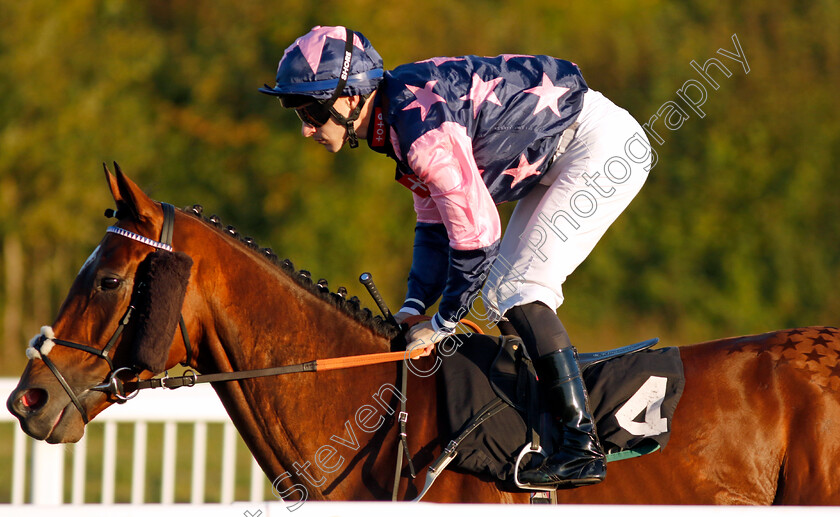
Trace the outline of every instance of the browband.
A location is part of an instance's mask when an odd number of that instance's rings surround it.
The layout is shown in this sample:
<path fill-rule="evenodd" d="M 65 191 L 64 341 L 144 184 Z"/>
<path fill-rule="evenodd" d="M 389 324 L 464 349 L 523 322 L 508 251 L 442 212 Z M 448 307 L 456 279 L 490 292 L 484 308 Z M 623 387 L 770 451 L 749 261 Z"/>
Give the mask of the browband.
<path fill-rule="evenodd" d="M 109 226 L 105 232 L 114 233 L 131 239 L 137 241 L 155 248 L 171 252 L 173 249 L 171 245 L 156 241 L 152 239 L 115 226 Z"/>

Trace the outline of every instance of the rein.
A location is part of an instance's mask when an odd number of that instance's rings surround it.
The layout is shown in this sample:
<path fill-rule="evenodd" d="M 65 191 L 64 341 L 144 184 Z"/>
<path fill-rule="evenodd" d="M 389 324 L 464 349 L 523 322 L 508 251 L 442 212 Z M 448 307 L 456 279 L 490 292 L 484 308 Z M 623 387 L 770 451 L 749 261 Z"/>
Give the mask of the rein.
<path fill-rule="evenodd" d="M 261 369 L 247 370 L 200 375 L 189 369 L 186 375 L 174 377 L 165 376 L 161 378 L 155 378 L 133 381 L 122 381 L 116 377 L 111 377 L 106 384 L 93 388 L 102 391 L 116 390 L 118 392 L 129 393 L 132 398 L 135 392 L 144 389 L 166 388 L 171 389 L 203 383 L 236 381 L 246 379 L 297 373 L 325 371 L 371 365 L 417 358 L 424 351 L 418 348 L 409 352 L 394 352 L 376 353 L 335 358 L 319 359 L 302 363 Z"/>

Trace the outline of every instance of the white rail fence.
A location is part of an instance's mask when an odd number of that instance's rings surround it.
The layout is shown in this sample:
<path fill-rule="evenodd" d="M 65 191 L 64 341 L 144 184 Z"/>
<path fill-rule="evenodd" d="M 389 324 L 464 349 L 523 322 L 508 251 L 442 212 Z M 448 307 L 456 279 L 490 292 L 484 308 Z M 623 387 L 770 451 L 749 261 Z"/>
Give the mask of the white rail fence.
<path fill-rule="evenodd" d="M 226 504 L 237 500 L 264 501 L 267 483 L 265 476 L 249 453 L 212 388 L 208 384 L 174 390 L 147 390 L 126 404 L 111 406 L 88 425 L 84 438 L 75 444 L 53 445 L 31 439 L 22 432 L 15 418 L 2 406 L 0 412 L 0 478 L 12 486 L 0 491 L 0 503 L 48 505 L 70 503 L 74 504 L 93 503 L 112 504 L 116 502 L 171 504 L 177 502 L 203 503 L 208 501 Z M 17 383 L 17 379 L 0 379 L 0 401 L 3 405 Z M 160 464 L 160 470 L 149 471 L 150 464 Z M 131 468 L 121 465 L 130 458 Z"/>

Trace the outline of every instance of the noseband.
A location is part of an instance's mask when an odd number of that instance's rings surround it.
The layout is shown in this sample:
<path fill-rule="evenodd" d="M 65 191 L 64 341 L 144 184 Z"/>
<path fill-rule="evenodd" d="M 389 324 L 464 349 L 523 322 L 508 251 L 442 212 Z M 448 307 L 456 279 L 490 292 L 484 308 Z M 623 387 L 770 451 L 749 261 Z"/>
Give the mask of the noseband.
<path fill-rule="evenodd" d="M 123 371 L 128 371 L 137 377 L 138 373 L 133 367 L 123 367 L 115 369 L 110 353 L 128 323 L 135 309 L 134 305 L 129 305 L 120 321 L 118 326 L 104 348 L 100 350 L 91 346 L 55 338 L 51 327 L 43 327 L 41 333 L 32 340 L 27 354 L 31 359 L 40 358 L 54 375 L 80 413 L 85 424 L 89 424 L 89 418 L 78 397 L 54 363 L 47 355 L 54 345 L 59 345 L 88 353 L 106 361 L 109 366 L 109 373 L 105 383 L 85 389 L 84 391 L 99 391 L 109 393 L 116 397 L 118 403 L 123 403 L 137 395 L 137 390 L 127 396 L 117 375 Z M 115 226 L 108 227 L 106 231 L 143 243 L 164 252 L 171 252 L 175 213 L 174 207 L 166 203 L 161 203 L 164 219 L 159 242 Z M 190 364 L 192 357 L 192 350 L 182 315 L 179 324 L 187 354 L 185 363 Z M 138 290 L 142 282 L 137 285 Z"/>

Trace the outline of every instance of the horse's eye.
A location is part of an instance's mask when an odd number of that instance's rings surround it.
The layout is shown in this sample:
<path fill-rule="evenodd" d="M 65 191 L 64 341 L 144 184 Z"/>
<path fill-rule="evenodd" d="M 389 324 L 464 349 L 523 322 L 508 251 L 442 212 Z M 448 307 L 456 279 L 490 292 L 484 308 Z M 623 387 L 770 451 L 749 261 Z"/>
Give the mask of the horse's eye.
<path fill-rule="evenodd" d="M 104 290 L 113 290 L 118 288 L 121 284 L 121 280 L 117 278 L 111 277 L 106 277 L 101 279 L 100 284 L 100 288 Z"/>

